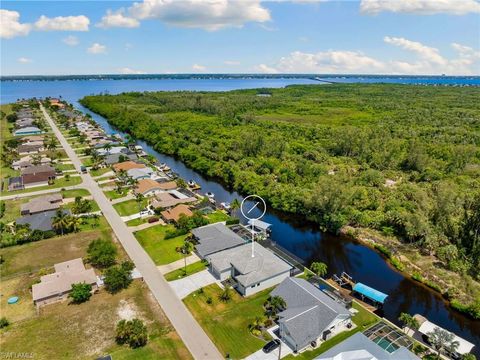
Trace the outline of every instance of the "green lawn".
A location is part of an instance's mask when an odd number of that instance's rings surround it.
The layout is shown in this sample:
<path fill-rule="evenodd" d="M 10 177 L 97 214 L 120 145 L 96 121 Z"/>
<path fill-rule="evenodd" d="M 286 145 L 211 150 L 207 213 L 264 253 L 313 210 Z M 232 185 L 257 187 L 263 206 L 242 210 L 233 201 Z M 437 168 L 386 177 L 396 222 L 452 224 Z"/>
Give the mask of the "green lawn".
<path fill-rule="evenodd" d="M 131 199 L 133 200 L 129 200 L 115 204 L 113 206 L 120 216 L 126 216 L 135 214 L 139 212 L 140 210 L 145 208 L 148 204 L 148 199 L 143 199 L 139 206 L 139 203 L 135 200 L 137 199 Z"/>
<path fill-rule="evenodd" d="M 191 294 L 183 300 L 185 304 L 218 348 L 222 355 L 230 354 L 230 358 L 237 359 L 243 358 L 260 349 L 267 343 L 250 334 L 247 326 L 254 321 L 257 316 L 263 317 L 264 313 L 263 304 L 268 297 L 272 289 L 268 289 L 246 298 L 241 296 L 232 289 L 232 299 L 227 303 L 222 302 L 218 299 L 223 290 L 216 283 L 203 288 L 201 295 L 197 292 Z M 211 296 L 213 303 L 209 305 L 206 301 Z"/>
<path fill-rule="evenodd" d="M 228 220 L 230 217 L 222 211 L 218 210 L 204 216 L 208 219 L 208 221 L 211 223 L 222 222 Z"/>
<path fill-rule="evenodd" d="M 124 188 L 120 193 L 116 190 L 112 190 L 106 191 L 104 192 L 107 198 L 112 199 L 112 200 L 122 198 L 128 195 L 129 190 L 128 188 Z"/>
<path fill-rule="evenodd" d="M 324 342 L 317 348 L 315 350 L 302 352 L 296 356 L 290 355 L 284 358 L 290 360 L 309 360 L 313 359 L 356 333 L 364 330 L 372 325 L 380 319 L 375 315 L 369 312 L 358 304 L 359 303 L 353 302 L 353 307 L 358 310 L 358 313 L 352 318 L 353 322 L 358 326 L 350 331 L 346 331 L 339 334 Z"/>
<path fill-rule="evenodd" d="M 0 193 L 2 196 L 27 193 L 44 190 L 51 189 L 62 188 L 80 184 L 82 180 L 80 176 L 74 176 L 76 177 L 71 177 L 68 181 L 64 178 L 56 179 L 53 185 L 40 186 L 22 190 L 7 192 L 8 191 L 3 191 Z"/>
<path fill-rule="evenodd" d="M 112 171 L 113 170 L 109 167 L 105 167 L 107 168 L 101 168 L 94 170 L 90 170 L 90 173 L 92 177 L 94 177 L 102 175 Z"/>
<path fill-rule="evenodd" d="M 87 167 L 92 166 L 93 162 L 92 163 L 92 158 L 91 156 L 89 157 L 85 157 L 87 158 L 80 159 L 83 165 Z"/>
<path fill-rule="evenodd" d="M 35 359 L 94 359 L 105 354 L 112 354 L 114 359 L 191 359 L 191 356 L 161 309 L 150 294 L 147 286 L 143 282 L 134 281 L 129 288 L 116 294 L 112 295 L 103 290 L 93 295 L 88 302 L 78 305 L 72 305 L 67 301 L 46 306 L 42 310 L 40 315 L 32 314 L 26 319 L 21 322 L 14 322 L 2 335 L 2 351 L 17 353 L 28 351 L 35 354 Z M 134 312 L 135 316 L 143 320 L 147 327 L 149 340 L 144 348 L 133 349 L 115 344 L 115 328 L 119 318 L 118 312 L 125 308 Z"/>
<path fill-rule="evenodd" d="M 176 248 L 182 246 L 187 235 L 184 235 L 170 239 L 165 240 L 164 238 L 167 230 L 172 230 L 175 228 L 171 225 L 156 225 L 140 231 L 135 232 L 135 236 L 139 242 L 155 263 L 155 264 L 160 265 L 167 264 L 182 258 L 182 255 L 176 251 Z"/>
<path fill-rule="evenodd" d="M 73 190 L 66 190 L 62 191 L 62 196 L 65 198 L 74 198 L 78 196 L 84 197 L 82 196 L 87 196 L 91 195 L 89 191 L 85 189 L 75 189 Z"/>
<path fill-rule="evenodd" d="M 66 170 L 75 170 L 75 168 L 73 164 L 69 164 L 58 163 L 53 165 L 55 166 L 54 167 L 59 170 L 65 171 Z"/>
<path fill-rule="evenodd" d="M 126 225 L 131 227 L 140 225 L 146 223 L 148 220 L 148 218 L 136 218 L 138 219 L 133 219 L 126 222 Z"/>
<path fill-rule="evenodd" d="M 171 281 L 180 279 L 186 276 L 188 276 L 206 269 L 206 265 L 203 261 L 200 261 L 187 265 L 186 270 L 186 274 L 184 268 L 178 269 L 164 275 L 164 276 L 167 281 Z"/>

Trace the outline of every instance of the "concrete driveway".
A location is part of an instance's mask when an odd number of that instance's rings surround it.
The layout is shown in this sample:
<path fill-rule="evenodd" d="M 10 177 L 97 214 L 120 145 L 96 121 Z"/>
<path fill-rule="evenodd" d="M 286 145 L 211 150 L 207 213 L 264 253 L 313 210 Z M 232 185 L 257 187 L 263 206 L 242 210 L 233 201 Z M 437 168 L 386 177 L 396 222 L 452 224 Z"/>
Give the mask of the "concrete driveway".
<path fill-rule="evenodd" d="M 252 354 L 245 358 L 245 360 L 278 360 L 279 348 L 278 348 L 273 351 L 267 354 L 261 349 Z M 281 358 L 293 353 L 293 351 L 285 342 L 281 341 L 281 355 L 280 353 Z M 276 326 L 268 330 L 269 334 L 271 335 L 273 339 L 279 339 L 275 333 L 279 326 Z"/>
<path fill-rule="evenodd" d="M 217 281 L 213 275 L 207 270 L 203 270 L 203 271 L 193 274 L 182 279 L 169 282 L 169 284 L 180 299 L 183 299 L 191 293 L 201 288 L 209 285 Z"/>

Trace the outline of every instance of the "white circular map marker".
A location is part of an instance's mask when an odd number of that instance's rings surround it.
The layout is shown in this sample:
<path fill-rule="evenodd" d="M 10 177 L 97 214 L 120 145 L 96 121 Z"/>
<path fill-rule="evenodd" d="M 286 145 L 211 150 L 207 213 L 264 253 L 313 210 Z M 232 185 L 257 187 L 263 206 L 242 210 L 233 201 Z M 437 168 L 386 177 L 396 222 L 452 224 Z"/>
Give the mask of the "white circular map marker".
<path fill-rule="evenodd" d="M 266 211 L 266 204 L 264 200 L 260 196 L 256 195 L 249 195 L 242 200 L 240 208 L 242 214 L 246 219 L 251 220 L 252 230 L 252 257 L 254 257 L 254 244 L 255 242 L 253 229 L 255 220 L 259 220 L 265 215 Z M 258 216 L 253 215 L 256 209 L 260 210 L 260 215 Z M 245 203 L 249 201 L 253 202 L 253 205 Z"/>

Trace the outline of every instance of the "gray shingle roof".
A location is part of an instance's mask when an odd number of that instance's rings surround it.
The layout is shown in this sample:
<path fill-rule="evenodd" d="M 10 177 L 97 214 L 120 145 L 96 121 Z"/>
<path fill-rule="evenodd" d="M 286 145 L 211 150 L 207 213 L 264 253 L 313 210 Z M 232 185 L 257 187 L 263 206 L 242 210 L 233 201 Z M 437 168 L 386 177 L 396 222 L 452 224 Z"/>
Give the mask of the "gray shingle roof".
<path fill-rule="evenodd" d="M 201 227 L 192 230 L 192 234 L 196 237 L 199 243 L 196 247 L 198 254 L 202 257 L 227 249 L 245 244 L 245 241 L 239 236 L 222 223 L 216 223 L 214 224 L 208 225 Z"/>
<path fill-rule="evenodd" d="M 258 283 L 270 278 L 289 271 L 292 267 L 273 253 L 256 242 L 254 249 L 254 257 L 251 256 L 251 243 L 228 249 L 211 255 L 207 258 L 215 268 L 222 271 L 233 267 L 241 274 L 235 275 L 235 280 L 245 287 Z"/>
<path fill-rule="evenodd" d="M 343 306 L 332 299 L 316 287 L 304 279 L 294 278 L 287 278 L 271 292 L 271 296 L 279 296 L 287 303 L 287 309 L 279 314 L 280 321 L 288 332 L 290 336 L 295 342 L 300 350 L 322 334 L 338 315 L 350 316 L 349 311 Z"/>
<path fill-rule="evenodd" d="M 16 220 L 16 223 L 22 225 L 29 224 L 31 230 L 35 230 L 48 231 L 53 230 L 52 225 L 52 220 L 55 216 L 56 212 L 55 210 L 51 211 L 48 211 L 36 214 L 24 216 Z M 65 213 L 70 214 L 69 210 L 63 210 Z"/>
<path fill-rule="evenodd" d="M 352 359 L 359 360 L 419 360 L 421 359 L 404 347 L 400 347 L 395 351 L 391 353 L 388 352 L 369 339 L 362 333 L 356 333 L 326 352 L 314 359 L 319 360 L 348 360 Z"/>

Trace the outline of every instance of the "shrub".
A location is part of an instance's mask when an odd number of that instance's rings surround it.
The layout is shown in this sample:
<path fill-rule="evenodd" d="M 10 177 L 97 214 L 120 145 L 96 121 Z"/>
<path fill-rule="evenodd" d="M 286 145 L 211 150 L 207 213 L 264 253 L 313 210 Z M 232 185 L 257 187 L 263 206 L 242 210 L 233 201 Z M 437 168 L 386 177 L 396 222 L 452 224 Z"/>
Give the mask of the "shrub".
<path fill-rule="evenodd" d="M 213 301 L 212 297 L 209 296 L 208 298 L 207 296 L 206 303 L 210 305 L 214 302 Z"/>
<path fill-rule="evenodd" d="M 88 257 L 88 261 L 93 265 L 99 267 L 108 267 L 114 265 L 116 260 L 117 249 L 111 240 L 98 239 L 92 241 L 89 245 L 87 251 Z"/>
<path fill-rule="evenodd" d="M 147 329 L 141 320 L 135 318 L 130 321 L 122 320 L 117 323 L 116 332 L 116 342 L 121 345 L 128 344 L 132 348 L 137 348 L 146 345 L 148 338 Z"/>
<path fill-rule="evenodd" d="M 384 246 L 380 244 L 376 244 L 375 242 L 374 247 L 374 248 L 384 255 L 388 258 L 390 258 L 392 255 L 391 251 L 387 248 Z"/>
<path fill-rule="evenodd" d="M 90 299 L 91 295 L 92 286 L 89 284 L 83 283 L 80 283 L 76 284 L 72 284 L 72 290 L 69 295 L 70 299 L 71 298 L 73 303 L 78 304 L 88 301 Z"/>
<path fill-rule="evenodd" d="M 423 278 L 418 272 L 414 272 L 416 273 L 413 273 L 411 277 L 416 281 L 421 282 L 423 282 Z"/>
<path fill-rule="evenodd" d="M 226 225 L 235 225 L 240 223 L 240 219 L 239 218 L 231 217 L 226 220 Z"/>
<path fill-rule="evenodd" d="M 187 231 L 183 229 L 175 229 L 171 230 L 168 230 L 166 231 L 164 239 L 166 240 L 170 239 L 187 234 L 188 231 Z"/>
<path fill-rule="evenodd" d="M 398 259 L 394 257 L 391 257 L 389 261 L 397 270 L 401 271 L 401 272 L 405 270 L 405 265 Z"/>
<path fill-rule="evenodd" d="M 128 287 L 132 281 L 131 272 L 134 266 L 132 262 L 127 261 L 118 266 L 112 266 L 108 268 L 105 272 L 105 277 L 104 282 L 106 290 L 112 293 L 120 292 L 119 291 Z"/>
<path fill-rule="evenodd" d="M 3 328 L 7 327 L 10 323 L 6 317 L 2 317 L 1 319 L 0 317 L 0 329 Z"/>

